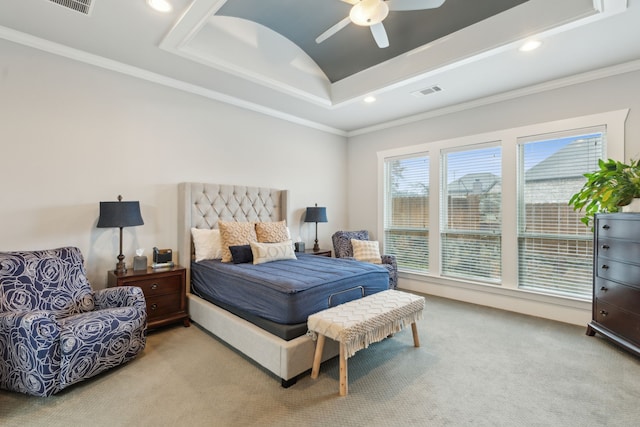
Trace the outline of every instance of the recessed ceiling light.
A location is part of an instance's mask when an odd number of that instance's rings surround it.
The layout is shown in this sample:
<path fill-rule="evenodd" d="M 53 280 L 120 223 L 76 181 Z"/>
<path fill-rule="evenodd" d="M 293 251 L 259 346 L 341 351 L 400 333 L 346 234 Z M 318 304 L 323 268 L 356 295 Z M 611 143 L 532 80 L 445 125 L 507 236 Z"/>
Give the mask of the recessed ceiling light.
<path fill-rule="evenodd" d="M 171 4 L 166 0 L 147 0 L 148 5 L 157 11 L 166 13 L 171 11 L 173 9 Z"/>
<path fill-rule="evenodd" d="M 364 98 L 364 102 L 367 103 L 372 103 L 376 101 L 376 98 L 373 96 L 368 96 Z"/>
<path fill-rule="evenodd" d="M 538 40 L 530 40 L 526 42 L 518 49 L 521 51 L 526 52 L 534 50 L 541 46 L 541 42 Z"/>

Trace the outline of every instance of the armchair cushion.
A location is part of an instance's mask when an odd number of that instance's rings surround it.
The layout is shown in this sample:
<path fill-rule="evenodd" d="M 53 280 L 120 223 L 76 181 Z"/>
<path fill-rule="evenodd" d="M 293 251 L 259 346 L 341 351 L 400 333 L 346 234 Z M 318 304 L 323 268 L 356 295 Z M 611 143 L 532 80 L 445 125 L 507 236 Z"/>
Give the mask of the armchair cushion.
<path fill-rule="evenodd" d="M 334 253 L 337 258 L 344 258 L 355 259 L 354 254 L 353 247 L 351 243 L 351 239 L 362 240 L 369 240 L 369 234 L 367 230 L 358 230 L 356 231 L 337 231 L 332 236 L 332 240 L 334 248 Z M 381 257 L 382 266 L 386 268 L 389 272 L 389 289 L 397 289 L 397 281 L 398 277 L 397 272 L 397 262 L 395 256 L 383 254 Z"/>
<path fill-rule="evenodd" d="M 360 261 L 369 262 L 377 264 L 381 264 L 381 256 L 379 250 L 379 245 L 378 241 L 371 241 L 365 240 L 351 239 L 351 242 L 353 249 L 355 259 Z"/>
<path fill-rule="evenodd" d="M 332 236 L 332 240 L 334 248 L 334 253 L 337 258 L 350 258 L 354 257 L 353 246 L 352 248 L 351 239 L 364 240 L 369 240 L 369 234 L 367 230 L 360 230 L 356 231 L 337 231 Z"/>
<path fill-rule="evenodd" d="M 49 396 L 76 382 L 83 380 L 131 359 L 144 349 L 146 341 L 146 306 L 144 296 L 140 288 L 130 287 L 111 288 L 93 293 L 86 276 L 81 252 L 76 248 L 69 247 L 42 251 L 0 253 L 0 388 L 40 396 Z"/>

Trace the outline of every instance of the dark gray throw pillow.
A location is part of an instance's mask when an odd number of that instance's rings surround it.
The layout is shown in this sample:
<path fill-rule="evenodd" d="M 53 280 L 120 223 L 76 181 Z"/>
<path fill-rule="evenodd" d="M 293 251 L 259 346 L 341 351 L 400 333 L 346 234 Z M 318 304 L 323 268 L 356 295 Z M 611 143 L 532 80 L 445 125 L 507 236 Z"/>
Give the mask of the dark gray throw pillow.
<path fill-rule="evenodd" d="M 237 246 L 230 246 L 229 249 L 231 253 L 232 257 L 232 261 L 234 264 L 247 263 L 253 263 L 253 254 L 250 245 L 239 245 Z"/>

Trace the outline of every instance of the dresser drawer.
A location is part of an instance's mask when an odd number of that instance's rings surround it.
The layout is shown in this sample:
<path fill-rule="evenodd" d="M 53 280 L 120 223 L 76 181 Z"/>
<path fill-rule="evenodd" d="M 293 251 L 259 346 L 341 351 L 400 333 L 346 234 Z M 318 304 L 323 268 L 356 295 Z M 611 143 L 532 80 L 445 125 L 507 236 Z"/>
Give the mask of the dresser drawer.
<path fill-rule="evenodd" d="M 595 262 L 597 262 L 596 269 L 596 273 L 597 277 L 626 284 L 633 287 L 640 287 L 640 266 L 638 265 L 625 263 L 601 257 L 598 257 Z"/>
<path fill-rule="evenodd" d="M 640 240 L 640 228 L 637 220 L 639 216 L 632 214 L 625 214 L 627 219 L 620 219 L 620 215 L 618 213 L 615 218 L 612 216 L 596 216 L 595 231 L 597 235 L 598 239 L 607 238 L 617 238 L 633 240 Z"/>
<path fill-rule="evenodd" d="M 640 346 L 640 316 L 628 312 L 614 305 L 609 304 L 596 298 L 594 309 L 594 319 L 596 322 L 628 340 Z"/>
<path fill-rule="evenodd" d="M 182 282 L 181 276 L 177 275 L 173 275 L 171 276 L 159 277 L 142 280 L 137 280 L 128 282 L 127 285 L 136 286 L 140 287 L 147 298 L 158 295 L 179 293 L 181 288 Z"/>
<path fill-rule="evenodd" d="M 635 242 L 631 241 L 607 238 L 599 238 L 596 249 L 598 257 L 604 257 L 617 260 L 640 264 L 640 242 Z"/>
<path fill-rule="evenodd" d="M 617 306 L 630 312 L 640 315 L 640 288 L 631 287 L 605 280 L 601 278 L 596 278 L 595 287 L 594 291 L 596 299 Z"/>
<path fill-rule="evenodd" d="M 148 322 L 150 322 L 156 319 L 172 313 L 179 312 L 182 310 L 181 305 L 181 299 L 179 294 L 172 295 L 168 294 L 150 298 L 146 298 Z"/>

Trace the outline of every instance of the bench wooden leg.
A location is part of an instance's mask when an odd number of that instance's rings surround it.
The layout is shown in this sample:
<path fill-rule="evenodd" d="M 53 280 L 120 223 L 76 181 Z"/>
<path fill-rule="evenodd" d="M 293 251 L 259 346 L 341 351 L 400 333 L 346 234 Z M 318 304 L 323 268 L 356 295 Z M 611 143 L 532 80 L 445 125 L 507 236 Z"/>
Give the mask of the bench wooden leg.
<path fill-rule="evenodd" d="M 411 324 L 413 337 L 414 345 L 414 347 L 420 347 L 419 338 L 417 329 L 417 325 L 415 322 Z"/>
<path fill-rule="evenodd" d="M 340 343 L 340 352 L 339 356 L 340 360 L 339 365 L 339 374 L 340 380 L 339 378 L 340 387 L 339 392 L 340 396 L 346 396 L 348 392 L 348 370 L 345 346 L 343 343 Z"/>
<path fill-rule="evenodd" d="M 312 368 L 311 377 L 313 379 L 317 379 L 319 372 L 325 340 L 325 336 L 319 333 L 318 335 L 314 357 Z"/>

